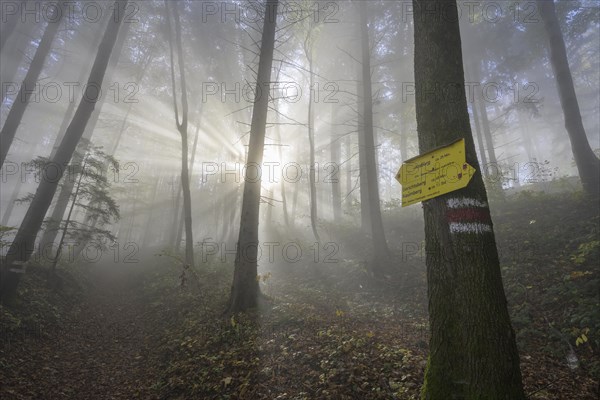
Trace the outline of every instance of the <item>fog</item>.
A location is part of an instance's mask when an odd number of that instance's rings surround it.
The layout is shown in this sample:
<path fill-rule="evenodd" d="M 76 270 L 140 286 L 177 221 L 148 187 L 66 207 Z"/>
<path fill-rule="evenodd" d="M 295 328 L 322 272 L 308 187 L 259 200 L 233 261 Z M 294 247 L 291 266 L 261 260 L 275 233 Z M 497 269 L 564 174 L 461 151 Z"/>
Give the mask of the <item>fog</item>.
<path fill-rule="evenodd" d="M 442 250 L 443 265 L 460 265 L 460 249 L 493 249 L 493 255 L 466 263 L 502 273 L 512 324 L 516 330 L 526 392 L 542 391 L 539 398 L 566 398 L 580 389 L 590 395 L 598 383 L 592 379 L 600 322 L 587 314 L 599 301 L 593 291 L 555 292 L 555 302 L 578 302 L 569 296 L 586 299 L 570 310 L 554 310 L 542 300 L 523 299 L 521 286 L 552 288 L 564 276 L 585 275 L 578 283 L 598 286 L 598 210 L 594 198 L 600 143 L 600 9 L 595 1 L 558 0 L 552 9 L 560 29 L 556 30 L 537 2 L 417 2 L 431 12 L 416 11 L 412 1 L 280 1 L 275 15 L 267 15 L 277 1 L 67 1 L 2 1 L 1 30 L 2 131 L 1 220 L 3 315 L 24 321 L 34 308 L 27 297 L 43 286 L 49 302 L 66 287 L 80 287 L 84 304 L 104 304 L 90 313 L 106 313 L 110 297 L 139 293 L 145 299 L 134 314 L 169 315 L 164 307 L 183 310 L 195 303 L 210 320 L 252 310 L 260 316 L 247 323 L 265 327 L 278 309 L 290 304 L 308 304 L 337 320 L 353 315 L 367 335 L 391 346 L 399 337 L 378 332 L 371 317 L 387 321 L 380 331 L 408 333 L 407 326 L 420 326 L 415 353 L 411 374 L 393 366 L 396 382 L 375 395 L 377 384 L 343 383 L 325 390 L 333 366 L 321 368 L 326 378 L 306 374 L 307 388 L 292 380 L 293 372 L 284 368 L 280 384 L 261 368 L 276 368 L 262 358 L 259 373 L 269 390 L 252 381 L 245 390 L 241 372 L 232 364 L 198 383 L 180 370 L 165 372 L 194 386 L 167 379 L 144 382 L 143 398 L 280 398 L 416 398 L 426 369 L 427 343 L 440 345 L 428 324 L 435 326 L 437 246 Z M 433 149 L 464 138 L 466 159 L 476 171 L 453 196 L 475 198 L 490 218 L 491 239 L 453 237 L 447 244 L 433 209 L 450 195 L 441 193 L 409 206 L 399 170 Z M 566 353 L 580 359 L 579 379 L 539 383 L 523 355 L 539 361 L 544 353 L 527 339 L 527 328 L 565 348 L 557 359 L 556 374 L 567 374 Z M 415 42 L 415 17 L 427 19 L 423 31 L 436 24 L 460 29 L 456 60 L 445 58 L 454 34 L 430 33 L 421 48 Z M 134 398 L 125 378 L 115 383 L 99 383 L 103 389 L 87 398 Z M 44 382 L 24 390 L 7 371 L 9 398 L 23 398 L 55 386 Z M 187 331 L 184 320 L 170 320 L 166 336 Z M 461 82 L 433 73 L 443 67 L 465 77 Z M 19 343 L 2 351 L 8 371 Z M 146 319 L 133 336 L 141 341 L 152 325 Z M 137 357 L 125 347 L 112 350 L 115 357 Z M 87 389 L 76 385 L 69 398 L 84 398 Z M 564 322 L 568 313 L 580 312 L 587 320 Z M 521 321 L 523 303 L 532 308 L 530 320 Z M 585 331 L 590 340 L 585 348 L 574 345 Z M 300 305 L 296 312 L 300 321 L 311 321 Z M 454 123 L 466 112 L 468 130 Z M 491 305 L 505 298 L 490 289 Z M 243 326 L 243 316 L 222 323 Z M 463 392 L 445 385 L 445 395 Z M 559 55 L 563 40 L 568 64 Z M 55 326 L 42 318 L 34 326 Z M 425 379 L 439 384 L 433 372 Z M 559 392 L 544 392 L 546 383 Z M 572 237 L 560 236 L 560 226 Z"/>

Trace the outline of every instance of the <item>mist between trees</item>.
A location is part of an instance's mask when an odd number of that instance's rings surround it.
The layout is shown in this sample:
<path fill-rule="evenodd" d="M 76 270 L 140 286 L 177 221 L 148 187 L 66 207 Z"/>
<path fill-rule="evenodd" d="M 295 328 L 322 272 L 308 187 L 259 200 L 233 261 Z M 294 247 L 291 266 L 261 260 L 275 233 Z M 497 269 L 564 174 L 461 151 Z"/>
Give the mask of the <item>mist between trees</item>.
<path fill-rule="evenodd" d="M 38 355 L 59 349 L 57 374 L 70 375 L 68 365 L 82 365 L 68 342 L 89 344 L 95 353 L 109 354 L 104 376 L 120 376 L 123 396 L 250 399 L 297 398 L 523 399 L 535 396 L 569 396 L 579 382 L 587 394 L 594 385 L 600 323 L 595 315 L 598 248 L 597 201 L 600 190 L 600 41 L 597 2 L 587 0 L 485 1 L 403 0 L 55 1 L 9 0 L 0 2 L 0 71 L 2 98 L 0 121 L 0 301 L 7 347 L 6 393 L 46 393 L 32 371 L 22 377 L 16 344 L 39 335 L 25 363 L 36 364 Z M 59 378 L 42 384 L 55 396 L 58 382 L 70 382 L 64 391 L 75 398 L 94 398 L 87 388 Z M 144 383 L 137 386 L 119 373 L 129 366 Z M 432 153 L 456 145 L 441 163 Z M 37 325 L 59 344 L 51 351 Z M 544 344 L 565 354 L 550 354 Z M 111 387 L 98 381 L 89 387 Z"/>

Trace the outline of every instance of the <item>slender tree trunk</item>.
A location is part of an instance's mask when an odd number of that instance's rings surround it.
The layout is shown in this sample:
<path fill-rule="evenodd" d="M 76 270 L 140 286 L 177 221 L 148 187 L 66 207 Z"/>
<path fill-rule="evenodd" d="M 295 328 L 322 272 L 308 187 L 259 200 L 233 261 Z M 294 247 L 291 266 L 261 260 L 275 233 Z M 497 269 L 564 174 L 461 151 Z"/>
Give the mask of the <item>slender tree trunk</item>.
<path fill-rule="evenodd" d="M 83 178 L 85 173 L 86 161 L 84 156 L 83 162 L 75 190 L 70 208 L 61 233 L 61 236 L 55 256 L 52 262 L 51 269 L 51 273 L 54 273 L 62 252 L 62 248 L 64 244 L 64 240 L 72 217 L 73 210 L 74 210 L 81 186 L 81 182 Z"/>
<path fill-rule="evenodd" d="M 538 160 L 539 160 L 535 146 L 535 141 L 532 137 L 534 131 L 530 128 L 527 115 L 523 115 L 524 113 L 517 111 L 518 121 L 520 131 L 521 135 L 521 142 L 526 151 L 528 157 L 528 161 L 532 162 Z"/>
<path fill-rule="evenodd" d="M 187 132 L 182 137 L 182 188 L 184 204 L 185 236 L 186 245 L 185 250 L 187 264 L 194 267 L 193 238 L 191 208 L 191 198 L 188 163 L 188 155 Z"/>
<path fill-rule="evenodd" d="M 191 209 L 191 199 L 189 178 L 188 157 L 188 111 L 187 88 L 185 74 L 184 54 L 183 54 L 181 34 L 181 25 L 178 10 L 178 3 L 172 3 L 173 7 L 175 34 L 175 42 L 177 49 L 181 88 L 182 118 L 180 123 L 176 97 L 175 72 L 173 50 L 172 36 L 170 20 L 170 10 L 169 2 L 165 0 L 165 5 L 167 13 L 167 24 L 169 32 L 170 57 L 171 65 L 171 73 L 176 124 L 182 140 L 181 177 L 186 236 L 186 249 L 185 253 L 187 265 L 194 267 L 193 239 Z"/>
<path fill-rule="evenodd" d="M 133 189 L 131 191 L 133 194 L 133 201 L 131 201 L 131 212 L 129 222 L 125 236 L 126 238 L 126 242 L 129 243 L 134 242 L 133 238 L 133 234 L 137 209 L 138 199 L 138 194 L 137 190 Z"/>
<path fill-rule="evenodd" d="M 131 104 L 130 104 L 123 120 L 116 138 L 111 147 L 110 155 L 114 156 L 115 153 L 122 136 L 125 131 L 131 108 Z M 98 215 L 94 216 L 89 214 L 89 210 L 86 210 L 83 220 L 85 225 L 87 225 L 90 229 L 94 229 L 98 222 Z M 61 191 L 55 207 L 58 215 L 63 208 L 61 205 L 61 196 L 67 196 L 72 191 L 68 187 L 64 187 Z M 90 238 L 83 237 L 81 242 L 78 243 L 74 251 L 75 259 L 88 244 Z M 47 240 L 54 242 L 56 236 L 51 232 L 45 232 L 40 243 L 42 243 L 48 234 Z M 102 174 L 107 174 L 109 169 L 109 162 L 103 166 Z M 49 223 L 49 227 L 61 221 L 54 220 L 53 222 Z M 61 218 L 62 216 L 55 215 L 54 212 L 52 218 Z M 90 132 L 90 136 L 94 129 L 92 126 L 89 132 Z M 78 164 L 76 160 L 77 154 L 74 158 L 75 164 Z"/>
<path fill-rule="evenodd" d="M 483 165 L 484 176 L 489 179 L 491 185 L 499 196 L 503 197 L 502 178 L 501 169 L 496 157 L 495 148 L 493 138 L 491 133 L 486 101 L 481 93 L 481 95 L 475 97 L 476 105 L 485 143 L 487 148 L 489 163 Z M 474 71 L 477 83 L 481 81 L 480 65 L 475 65 Z M 489 173 L 491 169 L 492 174 Z"/>
<path fill-rule="evenodd" d="M 299 186 L 301 181 L 300 180 L 294 184 L 294 190 L 292 200 L 292 211 L 291 226 L 294 227 L 297 216 L 297 208 L 298 200 Z"/>
<path fill-rule="evenodd" d="M 142 241 L 142 247 L 148 247 L 149 245 L 151 229 L 151 225 L 154 218 L 154 214 L 156 206 L 156 200 L 157 192 L 159 185 L 160 177 L 154 181 L 153 189 L 152 190 L 151 201 L 149 205 L 149 214 L 148 219 L 145 225 L 144 234 Z"/>
<path fill-rule="evenodd" d="M 286 192 L 285 177 L 281 176 L 280 187 L 282 206 L 282 211 L 285 227 L 289 227 L 288 205 L 287 203 Z M 280 125 L 277 125 L 276 130 L 277 139 L 279 143 L 278 151 L 280 160 L 283 160 L 283 155 L 281 142 L 281 138 Z"/>
<path fill-rule="evenodd" d="M 285 181 L 286 177 L 282 176 L 280 183 L 280 187 L 282 206 L 282 212 L 285 226 L 289 227 L 288 205 L 287 205 Z M 278 151 L 280 163 L 283 159 L 281 135 L 280 115 L 278 112 L 275 117 L 276 119 L 276 127 L 275 125 L 276 138 L 278 146 Z M 279 83 L 282 66 L 280 64 L 275 82 Z M 274 101 L 274 106 L 277 110 L 279 107 L 279 98 Z"/>
<path fill-rule="evenodd" d="M 333 168 L 333 173 L 330 178 L 332 186 L 332 198 L 331 196 L 332 203 L 333 217 L 335 222 L 340 222 L 342 217 L 342 204 L 340 182 L 340 159 L 341 147 L 340 138 L 336 137 L 334 128 L 337 120 L 337 111 L 338 109 L 335 104 L 332 104 L 331 121 L 331 130 L 330 151 L 331 161 Z"/>
<path fill-rule="evenodd" d="M 261 178 L 259 174 L 256 178 L 252 176 L 246 176 L 243 194 L 239 238 L 235 263 L 234 275 L 228 312 L 233 313 L 257 307 L 260 291 L 257 279 L 257 256 L 259 242 L 258 231 L 261 190 Z M 265 7 L 265 13 L 256 86 L 256 90 L 265 93 L 269 93 L 272 63 L 274 50 L 278 0 L 267 0 Z M 252 167 L 260 170 L 263 159 L 266 126 L 268 110 L 268 96 L 256 96 L 253 109 L 247 160 L 248 170 Z"/>
<path fill-rule="evenodd" d="M 345 180 L 346 195 L 344 200 L 345 210 L 350 214 L 351 210 L 353 196 L 351 193 L 353 189 L 352 184 L 352 147 L 351 135 L 346 135 L 345 142 L 345 174 L 346 182 Z"/>
<path fill-rule="evenodd" d="M 553 1 L 545 1 L 537 0 L 538 7 L 549 42 L 550 60 L 557 84 L 561 106 L 564 114 L 565 126 L 569 136 L 573 153 L 579 174 L 584 190 L 592 196 L 598 196 L 600 192 L 600 161 L 590 146 L 582 120 L 571 72 L 568 61 L 566 49 Z"/>
<path fill-rule="evenodd" d="M 447 8 L 447 0 L 427 1 L 414 0 L 416 109 L 420 152 L 424 153 L 462 138 L 466 144 L 466 162 L 478 170 L 466 188 L 423 202 L 425 227 L 430 329 L 430 351 L 421 398 L 433 400 L 462 399 L 525 400 L 519 367 L 519 358 L 506 304 L 495 241 L 485 188 L 481 174 L 471 130 L 466 100 L 460 36 L 456 6 Z M 449 100 L 432 89 L 441 87 L 456 88 L 455 99 Z"/>
<path fill-rule="evenodd" d="M 369 202 L 367 175 L 367 158 L 366 154 L 367 150 L 365 143 L 365 130 L 364 111 L 365 107 L 364 90 L 363 74 L 362 73 L 364 67 L 360 66 L 358 70 L 357 85 L 357 104 L 358 114 L 357 118 L 359 165 L 359 176 L 361 227 L 361 229 L 364 233 L 371 234 L 371 223 L 369 209 L 370 209 Z"/>
<path fill-rule="evenodd" d="M 68 164 L 81 138 L 96 104 L 98 95 L 98 90 L 90 90 L 79 105 L 71 123 L 68 127 L 60 146 L 52 160 L 52 164 L 56 166 L 56 176 L 43 175 L 35 195 L 14 240 L 11 245 L 1 266 L 0 299 L 10 298 L 16 291 L 21 275 L 24 271 L 22 267 L 24 263 L 28 261 L 33 251 L 36 237 L 39 231 L 45 215 L 51 203 L 57 188 L 58 183 L 64 172 L 64 166 Z M 115 43 L 128 0 L 116 0 L 114 7 L 119 12 L 115 12 L 115 18 L 110 20 L 99 48 L 86 87 L 101 87 L 109 60 Z"/>
<path fill-rule="evenodd" d="M 192 148 L 192 154 L 189 167 L 189 179 L 191 182 L 193 167 L 194 169 L 195 158 L 198 140 L 199 134 L 200 129 L 201 119 L 199 119 L 195 134 L 194 141 Z M 182 212 L 180 216 L 176 242 L 177 246 L 176 247 L 179 252 L 182 239 L 183 230 L 185 223 L 185 213 Z"/>
<path fill-rule="evenodd" d="M 312 33 L 312 28 L 307 34 L 307 38 L 304 44 L 304 49 L 309 65 L 309 93 L 308 116 L 307 129 L 308 127 L 309 151 L 309 179 L 310 201 L 310 218 L 312 231 L 316 241 L 320 243 L 320 239 L 317 228 L 317 222 L 318 214 L 317 205 L 318 201 L 317 199 L 316 176 L 315 153 L 314 124 L 314 83 L 313 54 L 312 43 L 310 40 Z"/>
<path fill-rule="evenodd" d="M 57 15 L 50 19 L 39 44 L 24 80 L 21 85 L 20 90 L 8 114 L 2 130 L 0 132 L 0 168 L 5 160 L 13 141 L 23 116 L 26 110 L 32 95 L 35 91 L 34 89 L 44 65 L 46 59 L 51 49 L 52 43 L 58 31 L 64 11 L 61 7 L 56 7 Z"/>
<path fill-rule="evenodd" d="M 47 222 L 45 229 L 41 237 L 39 247 L 43 255 L 48 254 L 51 262 L 55 257 L 52 254 L 51 250 L 60 229 L 60 225 L 69 203 L 75 184 L 75 179 L 67 172 L 66 179 L 63 179 L 63 183 L 50 218 Z M 79 165 L 83 159 L 83 155 L 89 150 L 89 142 L 81 142 L 72 158 L 71 164 L 75 166 Z"/>
<path fill-rule="evenodd" d="M 368 199 L 374 255 L 371 265 L 371 271 L 376 276 L 381 276 L 384 270 L 389 268 L 390 259 L 390 255 L 385 236 L 381 214 L 377 167 L 376 163 L 374 134 L 373 127 L 372 86 L 371 78 L 370 47 L 368 28 L 368 20 L 366 3 L 361 1 L 360 6 L 361 30 L 362 64 L 363 70 L 362 78 L 363 86 L 363 98 L 364 138 L 366 169 Z"/>

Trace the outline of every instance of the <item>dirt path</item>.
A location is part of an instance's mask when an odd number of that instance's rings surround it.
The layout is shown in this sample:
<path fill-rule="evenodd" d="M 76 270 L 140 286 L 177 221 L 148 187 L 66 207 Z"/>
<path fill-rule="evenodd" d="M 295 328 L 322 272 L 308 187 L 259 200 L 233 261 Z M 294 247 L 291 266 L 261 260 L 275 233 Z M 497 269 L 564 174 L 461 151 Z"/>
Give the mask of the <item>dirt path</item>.
<path fill-rule="evenodd" d="M 45 335 L 29 335 L 24 340 L 11 343 L 12 347 L 4 350 L 6 358 L 0 366 L 5 370 L 2 374 L 5 378 L 0 391 L 4 399 L 153 399 L 151 387 L 156 381 L 158 371 L 150 368 L 157 363 L 150 362 L 152 343 L 152 327 L 146 311 L 147 307 L 143 299 L 142 284 L 139 266 L 123 265 L 95 266 L 92 272 L 94 285 L 87 293 L 80 307 L 81 311 L 69 321 L 62 321 L 60 328 Z"/>

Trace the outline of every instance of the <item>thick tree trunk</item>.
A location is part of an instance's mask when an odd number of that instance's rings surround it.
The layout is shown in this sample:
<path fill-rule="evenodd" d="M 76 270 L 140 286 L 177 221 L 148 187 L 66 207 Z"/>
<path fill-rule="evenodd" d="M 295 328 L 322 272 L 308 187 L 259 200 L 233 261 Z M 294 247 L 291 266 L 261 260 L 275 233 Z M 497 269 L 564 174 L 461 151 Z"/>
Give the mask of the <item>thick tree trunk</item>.
<path fill-rule="evenodd" d="M 428 1 L 413 0 L 414 15 L 416 106 L 420 152 L 424 153 L 462 138 L 466 144 L 466 162 L 478 170 L 466 188 L 423 202 L 425 228 L 430 328 L 430 352 L 421 399 L 438 400 L 456 399 L 524 400 L 515 336 L 511 326 L 501 277 L 498 257 L 486 193 L 471 131 L 465 92 L 460 33 L 456 6 L 448 8 L 446 0 Z M 450 101 L 439 93 L 440 88 L 451 90 L 456 96 Z"/>
<path fill-rule="evenodd" d="M 536 0 L 549 41 L 550 60 L 557 84 L 561 106 L 564 114 L 565 126 L 569 136 L 573 153 L 579 174 L 584 190 L 592 196 L 598 196 L 600 192 L 600 161 L 590 146 L 582 120 L 571 72 L 569 65 L 564 41 L 556 13 L 553 1 L 543 0 Z"/>
<path fill-rule="evenodd" d="M 46 59 L 51 49 L 52 43 L 58 31 L 64 12 L 60 7 L 57 7 L 57 15 L 50 19 L 39 44 L 24 80 L 8 114 L 2 130 L 0 132 L 0 168 L 5 160 L 13 141 L 20 123 L 29 103 L 32 94 L 36 92 L 34 89 L 44 65 Z"/>
<path fill-rule="evenodd" d="M 390 259 L 390 255 L 385 236 L 381 214 L 378 178 L 376 161 L 373 122 L 372 83 L 371 79 L 370 44 L 368 28 L 368 20 L 366 3 L 361 1 L 360 6 L 361 30 L 362 64 L 363 70 L 362 76 L 363 88 L 363 99 L 364 139 L 366 171 L 361 171 L 361 175 L 366 172 L 367 188 L 371 233 L 373 244 L 374 256 L 371 265 L 371 272 L 376 276 L 382 276 L 384 270 L 389 268 Z"/>
<path fill-rule="evenodd" d="M 257 96 L 253 108 L 247 159 L 248 175 L 245 179 L 242 203 L 239 238 L 236 256 L 233 281 L 228 311 L 232 313 L 244 311 L 257 306 L 260 292 L 257 277 L 257 258 L 259 242 L 258 231 L 261 188 L 261 175 L 254 176 L 250 169 L 260 170 L 262 166 L 268 108 L 268 96 Z M 263 28 L 256 87 L 257 92 L 269 93 L 270 81 L 274 50 L 278 0 L 267 0 Z"/>
<path fill-rule="evenodd" d="M 79 105 L 71 123 L 68 127 L 60 146 L 51 162 L 56 171 L 55 176 L 49 176 L 49 173 L 43 174 L 41 181 L 15 238 L 8 251 L 1 268 L 0 299 L 8 298 L 15 293 L 23 270 L 22 265 L 28 261 L 33 251 L 36 237 L 39 231 L 45 215 L 55 194 L 59 181 L 81 138 L 98 99 L 98 90 L 91 89 L 84 97 Z M 99 48 L 87 84 L 89 88 L 101 87 L 109 60 L 115 43 L 128 0 L 116 0 L 114 7 L 120 12 L 115 12 L 115 18 L 110 20 Z"/>

